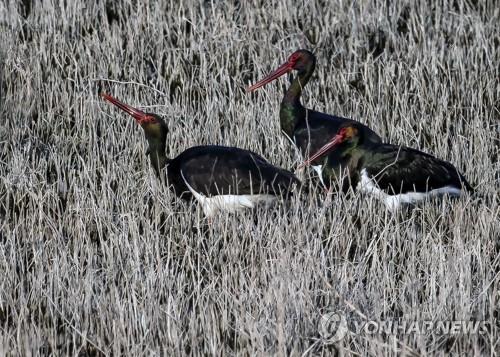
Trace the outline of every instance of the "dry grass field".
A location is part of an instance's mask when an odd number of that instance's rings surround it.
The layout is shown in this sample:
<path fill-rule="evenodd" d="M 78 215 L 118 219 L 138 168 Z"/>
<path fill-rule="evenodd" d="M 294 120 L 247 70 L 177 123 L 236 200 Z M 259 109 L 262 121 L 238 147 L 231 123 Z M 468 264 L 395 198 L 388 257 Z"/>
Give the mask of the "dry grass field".
<path fill-rule="evenodd" d="M 122 1 L 2 0 L 0 8 L 0 355 L 315 355 L 497 355 L 500 350 L 500 248 L 499 197 L 500 5 L 494 1 L 455 0 L 421 1 L 233 1 Z M 317 69 L 303 96 L 303 105 L 324 112 L 354 118 L 368 124 L 389 142 L 418 148 L 454 163 L 476 189 L 476 195 L 422 204 L 412 211 L 391 215 L 376 201 L 359 195 L 326 197 L 320 188 L 273 207 L 235 215 L 222 214 L 208 227 L 197 204 L 179 201 L 157 180 L 145 154 L 147 147 L 142 131 L 132 119 L 97 96 L 103 90 L 132 105 L 163 115 L 171 129 L 167 147 L 171 157 L 196 144 L 225 144 L 254 150 L 279 166 L 295 170 L 301 159 L 279 130 L 278 107 L 288 79 L 282 79 L 252 94 L 245 93 L 245 87 L 271 71 L 298 48 L 312 49 L 318 58 Z M 485 321 L 486 333 L 440 333 L 433 330 L 420 333 L 368 333 L 356 329 L 357 324 L 372 321 L 457 321 Z M 349 330 L 340 342 L 327 339 L 322 317 L 333 311 L 345 317 Z"/>

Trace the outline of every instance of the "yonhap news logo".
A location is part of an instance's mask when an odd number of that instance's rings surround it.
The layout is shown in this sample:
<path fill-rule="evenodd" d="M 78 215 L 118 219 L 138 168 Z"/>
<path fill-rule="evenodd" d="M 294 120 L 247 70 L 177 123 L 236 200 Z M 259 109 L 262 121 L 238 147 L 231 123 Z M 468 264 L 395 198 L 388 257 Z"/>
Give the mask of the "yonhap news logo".
<path fill-rule="evenodd" d="M 394 320 L 386 320 L 382 321 L 369 321 L 361 323 L 355 321 L 354 323 L 361 333 L 368 334 L 404 335 L 415 334 L 420 335 L 430 333 L 441 335 L 456 335 L 460 334 L 464 335 L 477 334 L 484 334 L 488 332 L 488 322 L 484 321 L 416 321 Z"/>
<path fill-rule="evenodd" d="M 319 323 L 318 329 L 323 342 L 328 344 L 341 341 L 348 333 L 359 335 L 373 335 L 377 334 L 392 335 L 408 335 L 412 334 L 417 335 L 431 334 L 442 335 L 461 335 L 484 334 L 488 333 L 490 329 L 490 323 L 487 321 L 473 321 L 451 320 L 442 321 L 420 320 L 411 321 L 401 320 L 384 320 L 378 321 L 374 320 L 362 321 L 353 319 L 348 321 L 345 315 L 340 312 L 330 312 L 321 316 Z"/>
<path fill-rule="evenodd" d="M 348 328 L 346 319 L 344 315 L 336 312 L 330 312 L 321 316 L 320 321 L 319 332 L 324 341 L 328 343 L 332 343 L 337 342 L 343 339 L 349 330 Z"/>

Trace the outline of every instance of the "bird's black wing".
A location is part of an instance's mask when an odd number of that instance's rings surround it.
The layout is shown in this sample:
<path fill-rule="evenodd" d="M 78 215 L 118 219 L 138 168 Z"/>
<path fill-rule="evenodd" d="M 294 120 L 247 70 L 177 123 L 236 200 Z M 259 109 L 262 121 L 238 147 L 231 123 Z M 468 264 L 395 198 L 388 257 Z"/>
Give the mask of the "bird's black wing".
<path fill-rule="evenodd" d="M 329 115 L 327 114 L 311 110 L 307 110 L 308 120 L 301 121 L 294 130 L 294 139 L 297 145 L 300 149 L 303 155 L 309 156 L 315 153 L 333 138 L 338 133 L 339 127 L 345 123 L 355 123 L 363 132 L 365 142 L 377 143 L 381 143 L 381 138 L 369 127 L 357 121 L 347 118 Z M 340 158 L 334 157 L 333 154 L 329 162 L 333 163 L 340 162 Z M 307 155 L 308 144 L 309 146 L 309 154 Z M 318 162 L 324 161 L 324 159 L 319 159 Z"/>
<path fill-rule="evenodd" d="M 463 184 L 467 190 L 472 191 L 471 187 L 464 178 L 452 164 L 425 153 L 414 149 L 385 144 L 377 147 L 366 159 L 364 164 L 370 177 L 375 179 L 381 189 L 385 191 L 389 194 L 396 194 L 410 192 L 425 192 L 447 186 L 455 187 L 460 189 Z"/>
<path fill-rule="evenodd" d="M 261 193 L 282 194 L 287 195 L 294 184 L 301 184 L 292 172 L 273 166 L 258 154 L 245 150 L 232 147 L 214 146 L 202 146 L 188 149 L 175 159 L 187 182 L 196 191 L 207 196 L 234 194 L 256 194 Z"/>
<path fill-rule="evenodd" d="M 364 141 L 368 143 L 381 143 L 382 139 L 371 129 L 367 126 L 355 120 L 340 117 L 318 112 L 311 110 L 307 110 L 309 121 L 301 121 L 294 130 L 294 139 L 296 144 L 300 149 L 304 157 L 309 157 L 315 153 L 331 140 L 338 133 L 340 126 L 346 123 L 355 123 L 363 132 Z M 328 156 L 328 165 L 333 166 L 337 166 L 344 163 L 341 154 L 338 150 L 332 150 Z M 325 158 L 320 158 L 316 160 L 315 164 L 324 164 Z"/>

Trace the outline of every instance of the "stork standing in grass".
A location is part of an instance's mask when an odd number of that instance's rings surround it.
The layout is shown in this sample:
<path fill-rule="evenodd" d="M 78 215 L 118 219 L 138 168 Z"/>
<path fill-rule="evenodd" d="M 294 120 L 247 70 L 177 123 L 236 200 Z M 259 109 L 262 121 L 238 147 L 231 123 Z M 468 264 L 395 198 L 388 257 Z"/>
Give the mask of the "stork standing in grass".
<path fill-rule="evenodd" d="M 280 125 L 282 130 L 296 145 L 304 158 L 317 151 L 328 142 L 331 137 L 337 133 L 341 125 L 345 123 L 358 123 L 358 127 L 367 142 L 374 143 L 381 143 L 381 138 L 372 129 L 351 119 L 326 114 L 309 109 L 303 107 L 300 100 L 303 89 L 309 81 L 314 71 L 316 63 L 316 58 L 310 51 L 302 49 L 293 53 L 286 62 L 273 72 L 247 89 L 247 91 L 253 91 L 292 71 L 296 71 L 297 75 L 285 93 L 280 106 Z M 319 158 L 310 164 L 317 173 L 324 186 L 329 186 L 332 177 L 339 174 L 338 169 L 344 163 L 341 156 L 335 156 L 335 152 L 331 152 L 326 169 L 327 180 L 323 182 L 325 163 Z"/>
<path fill-rule="evenodd" d="M 472 187 L 453 165 L 423 152 L 410 148 L 388 144 L 374 143 L 367 139 L 364 127 L 355 123 L 343 123 L 336 134 L 326 144 L 300 166 L 309 165 L 320 158 L 330 159 L 330 154 L 334 153 L 334 160 L 340 158 L 345 163 L 348 170 L 350 185 L 357 190 L 374 196 L 383 201 L 387 208 L 392 211 L 396 210 L 402 205 L 413 204 L 431 197 L 438 197 L 443 195 L 458 196 L 462 195 L 464 191 L 473 192 Z"/>
<path fill-rule="evenodd" d="M 278 196 L 288 197 L 296 187 L 300 186 L 300 181 L 290 172 L 272 165 L 259 155 L 250 151 L 234 147 L 217 146 L 213 145 L 192 147 L 186 150 L 173 159 L 168 159 L 166 155 L 166 143 L 168 132 L 168 128 L 161 117 L 152 113 L 147 113 L 121 102 L 107 94 L 100 94 L 103 98 L 132 116 L 143 129 L 149 145 L 148 153 L 152 166 L 160 179 L 165 168 L 168 182 L 175 195 L 184 199 L 189 199 L 193 197 L 200 203 L 206 216 L 211 219 L 219 210 L 232 212 L 250 208 L 262 203 L 268 204 L 276 201 Z"/>

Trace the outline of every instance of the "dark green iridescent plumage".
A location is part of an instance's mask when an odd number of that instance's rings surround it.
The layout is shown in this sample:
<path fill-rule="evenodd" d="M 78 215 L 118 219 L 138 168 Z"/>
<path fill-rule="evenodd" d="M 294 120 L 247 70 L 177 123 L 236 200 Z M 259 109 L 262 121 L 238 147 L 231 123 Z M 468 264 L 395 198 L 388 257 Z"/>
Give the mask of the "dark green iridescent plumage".
<path fill-rule="evenodd" d="M 162 119 L 154 114 L 150 114 L 157 119 L 157 123 L 147 124 L 147 127 L 143 126 L 146 138 L 148 142 L 148 146 L 147 155 L 149 156 L 151 164 L 157 176 L 160 177 L 161 175 L 161 171 L 169 161 L 166 156 L 166 140 L 168 132 L 168 128 Z"/>
<path fill-rule="evenodd" d="M 281 128 L 286 135 L 293 139 L 304 157 L 307 157 L 321 148 L 331 137 L 337 133 L 341 124 L 346 123 L 358 123 L 364 132 L 367 141 L 375 143 L 381 142 L 381 138 L 372 130 L 368 127 L 358 122 L 351 119 L 330 115 L 312 110 L 303 107 L 300 100 L 303 89 L 310 79 L 314 71 L 316 63 L 315 57 L 310 51 L 304 50 L 298 50 L 290 57 L 289 62 L 293 61 L 293 68 L 296 72 L 296 76 L 287 90 L 280 105 L 280 122 Z M 331 155 L 327 165 L 325 174 L 337 172 L 342 161 Z M 315 164 L 322 164 L 322 162 L 318 162 Z"/>
<path fill-rule="evenodd" d="M 235 147 L 213 146 L 198 146 L 189 148 L 173 159 L 168 159 L 166 155 L 166 142 L 168 129 L 162 118 L 153 113 L 145 113 L 138 109 L 123 103 L 103 92 L 102 97 L 135 118 L 138 123 L 143 129 L 149 145 L 147 153 L 156 174 L 160 179 L 164 179 L 164 170 L 166 166 L 166 174 L 169 187 L 179 196 L 186 199 L 193 197 L 186 182 L 197 192 L 204 196 L 227 195 L 246 195 L 267 194 L 288 196 L 296 186 L 301 184 L 294 174 L 288 171 L 274 166 L 259 155 L 253 152 Z"/>
<path fill-rule="evenodd" d="M 147 153 L 157 176 L 162 180 L 163 170 L 167 166 L 166 172 L 169 185 L 176 194 L 184 199 L 188 199 L 192 196 L 184 181 L 184 177 L 194 190 L 206 196 L 224 195 L 231 194 L 244 195 L 264 193 L 287 196 L 294 185 L 300 185 L 300 181 L 289 171 L 275 167 L 259 155 L 253 152 L 239 148 L 211 145 L 190 147 L 173 159 L 167 159 L 165 150 L 166 146 L 167 127 L 162 118 L 154 114 L 147 114 L 156 118 L 156 122 L 142 125 L 149 145 Z"/>
<path fill-rule="evenodd" d="M 379 188 L 389 195 L 412 192 L 426 192 L 448 186 L 461 189 L 463 185 L 466 190 L 472 192 L 472 187 L 451 163 L 444 161 L 426 153 L 410 148 L 396 145 L 366 142 L 362 131 L 358 130 L 358 135 L 339 144 L 335 149 L 335 158 L 340 157 L 349 171 L 349 182 L 353 187 L 357 187 L 362 170 L 366 170 L 368 177 L 376 181 Z M 342 127 L 351 126 L 360 129 L 357 124 L 346 124 Z"/>

